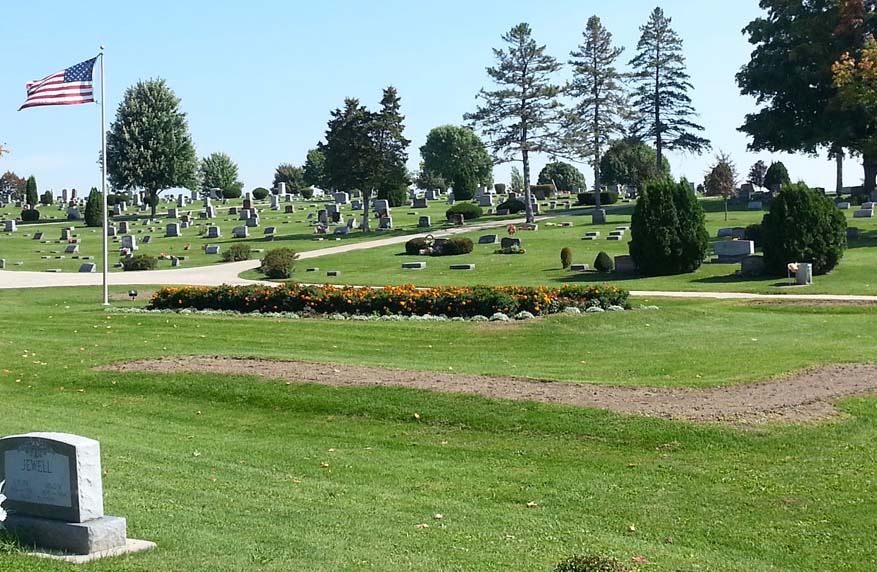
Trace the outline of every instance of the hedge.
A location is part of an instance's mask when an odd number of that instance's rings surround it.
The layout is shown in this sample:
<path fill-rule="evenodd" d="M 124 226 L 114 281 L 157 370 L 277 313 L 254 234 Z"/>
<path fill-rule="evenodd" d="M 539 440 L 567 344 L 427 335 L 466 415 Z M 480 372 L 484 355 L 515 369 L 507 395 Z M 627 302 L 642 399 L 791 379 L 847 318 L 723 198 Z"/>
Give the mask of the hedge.
<path fill-rule="evenodd" d="M 616 191 L 601 191 L 600 198 L 601 205 L 609 205 L 617 203 L 619 199 L 619 193 Z M 595 205 L 595 193 L 593 192 L 577 193 L 577 204 L 591 206 Z"/>
<path fill-rule="evenodd" d="M 534 287 L 438 287 L 419 289 L 413 285 L 389 286 L 380 289 L 348 286 L 315 286 L 288 283 L 275 287 L 261 286 L 173 287 L 163 288 L 154 293 L 149 309 L 186 309 L 235 311 L 245 313 L 298 312 L 394 315 L 443 315 L 451 317 L 489 316 L 499 311 L 509 315 L 524 311 L 537 315 L 557 313 L 569 306 L 584 308 L 599 306 L 606 309 L 612 306 L 628 307 L 628 291 L 610 285 L 600 286 L 568 285 L 558 288 Z"/>

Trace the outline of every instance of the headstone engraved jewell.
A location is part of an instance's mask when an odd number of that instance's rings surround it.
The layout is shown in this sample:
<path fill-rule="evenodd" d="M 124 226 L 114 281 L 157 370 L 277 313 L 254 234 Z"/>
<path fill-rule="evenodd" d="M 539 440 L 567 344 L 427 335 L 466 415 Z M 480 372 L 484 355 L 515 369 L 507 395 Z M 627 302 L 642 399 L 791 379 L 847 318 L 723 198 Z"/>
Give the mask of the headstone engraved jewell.
<path fill-rule="evenodd" d="M 5 528 L 24 545 L 34 547 L 37 555 L 52 556 L 74 562 L 80 562 L 102 557 L 144 550 L 155 547 L 153 543 L 127 539 L 126 518 L 104 515 L 100 453 L 100 444 L 95 440 L 75 435 L 60 433 L 30 433 L 0 438 L 0 480 L 6 480 L 5 492 L 7 499 L 4 505 L 8 512 Z"/>

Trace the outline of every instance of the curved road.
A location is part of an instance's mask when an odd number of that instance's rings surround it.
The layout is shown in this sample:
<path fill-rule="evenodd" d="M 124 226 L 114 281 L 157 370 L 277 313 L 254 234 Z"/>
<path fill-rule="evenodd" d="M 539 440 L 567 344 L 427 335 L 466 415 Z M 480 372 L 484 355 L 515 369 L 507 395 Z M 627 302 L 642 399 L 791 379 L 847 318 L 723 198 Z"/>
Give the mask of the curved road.
<path fill-rule="evenodd" d="M 258 284 L 273 285 L 277 283 L 243 279 L 239 277 L 239 273 L 259 267 L 258 259 L 210 266 L 139 272 L 110 272 L 108 280 L 110 286 L 147 285 L 196 285 L 211 286 L 225 284 L 235 285 Z M 440 237 L 482 230 L 488 230 L 525 222 L 524 218 L 481 223 L 443 230 L 396 236 L 364 242 L 347 244 L 299 253 L 300 261 L 328 255 L 375 248 L 403 243 L 415 237 L 431 235 Z M 0 289 L 36 288 L 74 286 L 101 286 L 103 276 L 99 273 L 55 273 L 1 270 L 0 275 Z M 719 292 L 673 291 L 631 291 L 631 295 L 641 297 L 705 298 L 714 299 L 748 299 L 877 302 L 877 296 L 810 294 L 766 294 Z M 538 222 L 561 216 L 589 214 L 589 209 L 537 217 Z"/>

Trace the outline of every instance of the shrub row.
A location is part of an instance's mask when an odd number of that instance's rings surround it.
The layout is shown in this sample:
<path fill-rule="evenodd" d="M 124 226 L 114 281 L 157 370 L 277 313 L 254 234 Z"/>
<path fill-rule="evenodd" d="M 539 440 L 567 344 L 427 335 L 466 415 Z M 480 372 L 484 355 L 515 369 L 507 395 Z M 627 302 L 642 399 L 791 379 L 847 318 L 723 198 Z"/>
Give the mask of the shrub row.
<path fill-rule="evenodd" d="M 471 253 L 474 247 L 472 240 L 465 238 L 450 238 L 448 239 L 437 239 L 433 241 L 431 256 L 451 256 Z M 420 255 L 422 251 L 427 250 L 430 246 L 429 242 L 426 238 L 417 237 L 406 242 L 405 249 L 407 255 Z"/>
<path fill-rule="evenodd" d="M 412 285 L 388 286 L 381 289 L 368 288 L 324 286 L 310 286 L 288 283 L 277 287 L 257 286 L 179 287 L 159 289 L 152 297 L 149 309 L 164 309 L 232 310 L 245 313 L 298 312 L 393 315 L 444 315 L 450 317 L 488 316 L 500 312 L 510 315 L 526 310 L 537 316 L 560 312 L 566 307 L 586 308 L 596 306 L 607 309 L 611 306 L 628 307 L 628 292 L 613 286 L 593 286 L 567 285 L 560 288 L 530 287 L 439 287 L 418 289 Z"/>
<path fill-rule="evenodd" d="M 600 198 L 601 205 L 609 205 L 617 203 L 619 199 L 619 193 L 616 191 L 601 191 Z M 591 206 L 595 205 L 595 193 L 593 192 L 577 193 L 577 204 Z"/>
<path fill-rule="evenodd" d="M 452 220 L 453 215 L 459 214 L 463 215 L 464 220 L 473 220 L 483 216 L 483 209 L 476 204 L 465 202 L 459 202 L 450 207 L 446 212 L 446 217 L 448 221 Z"/>

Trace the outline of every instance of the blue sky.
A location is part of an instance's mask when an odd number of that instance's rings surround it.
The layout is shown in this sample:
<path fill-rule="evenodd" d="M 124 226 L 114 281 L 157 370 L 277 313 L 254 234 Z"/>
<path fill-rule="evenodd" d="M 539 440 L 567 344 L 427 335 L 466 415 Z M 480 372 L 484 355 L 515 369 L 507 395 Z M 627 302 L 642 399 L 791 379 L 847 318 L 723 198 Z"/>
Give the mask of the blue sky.
<path fill-rule="evenodd" d="M 16 112 L 25 97 L 24 84 L 94 56 L 102 43 L 106 45 L 108 123 L 112 119 L 125 88 L 141 79 L 164 77 L 182 101 L 199 156 L 226 151 L 239 165 L 245 188 L 270 185 L 275 167 L 282 162 L 303 163 L 306 151 L 322 138 L 330 110 L 341 105 L 345 96 L 357 97 L 369 106 L 377 105 L 383 87 L 393 84 L 400 94 L 411 146 L 409 168 L 417 168 L 420 147 L 432 126 L 462 123 L 462 115 L 476 107 L 475 94 L 489 82 L 484 68 L 493 63 L 491 48 L 501 46 L 500 36 L 518 22 L 530 22 L 536 40 L 547 45 L 547 52 L 564 62 L 579 42 L 586 19 L 596 13 L 625 49 L 624 64 L 632 57 L 641 26 L 656 5 L 654 1 L 605 2 L 554 0 L 539 3 L 525 0 L 417 2 L 408 0 L 294 2 L 254 0 L 248 2 L 154 1 L 146 2 L 66 1 L 4 2 L 6 56 L 0 68 L 0 141 L 12 151 L 0 160 L 0 169 L 37 177 L 40 190 L 99 186 L 100 109 L 97 105 L 39 108 Z M 714 148 L 731 154 L 743 177 L 755 160 L 784 160 L 792 176 L 816 186 L 834 188 L 835 164 L 823 158 L 746 153 L 746 137 L 736 130 L 755 101 L 740 95 L 733 78 L 752 50 L 740 30 L 760 12 L 756 0 L 668 0 L 660 4 L 685 43 L 688 67 L 695 89 L 692 100 Z M 674 173 L 700 182 L 714 155 L 669 154 Z M 863 175 L 852 159 L 845 168 L 845 184 L 859 184 Z M 497 182 L 508 180 L 509 165 L 500 165 L 495 172 Z M 534 174 L 548 158 L 536 157 Z M 569 78 L 569 68 L 558 74 L 558 81 Z M 590 181 L 588 166 L 580 166 Z"/>

